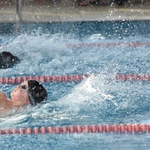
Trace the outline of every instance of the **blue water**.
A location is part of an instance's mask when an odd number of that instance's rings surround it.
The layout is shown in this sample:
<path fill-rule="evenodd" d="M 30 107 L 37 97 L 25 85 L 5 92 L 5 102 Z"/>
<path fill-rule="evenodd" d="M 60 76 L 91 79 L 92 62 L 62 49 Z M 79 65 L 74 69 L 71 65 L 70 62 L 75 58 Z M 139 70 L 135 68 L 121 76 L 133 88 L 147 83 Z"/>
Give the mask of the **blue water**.
<path fill-rule="evenodd" d="M 116 81 L 115 77 L 117 73 L 127 73 L 150 74 L 150 46 L 145 44 L 138 46 L 129 46 L 129 43 L 138 42 L 143 43 L 150 42 L 150 21 L 118 21 L 114 22 L 109 21 L 105 22 L 76 22 L 54 23 L 22 23 L 20 35 L 16 35 L 14 31 L 15 24 L 0 24 L 4 30 L 0 32 L 0 52 L 6 50 L 11 52 L 16 55 L 22 60 L 20 64 L 8 69 L 0 70 L 0 76 L 3 77 L 31 75 L 59 75 L 82 74 L 91 74 L 91 76 L 80 82 L 43 83 L 49 93 L 48 100 L 35 108 L 24 110 L 18 114 L 0 119 L 0 128 L 8 128 L 52 126 L 96 124 L 131 123 L 149 123 L 150 107 L 150 83 L 146 81 Z M 150 134 L 137 135 L 119 134 L 67 134 L 53 135 L 45 134 L 43 135 L 16 135 L 0 136 L 0 144 L 2 149 L 63 149 L 68 150 L 73 149 L 92 149 L 96 150 L 101 149 L 148 149 L 150 145 L 149 142 Z M 119 43 L 123 44 L 119 46 L 74 46 L 74 47 L 68 45 L 74 45 L 96 43 L 102 43 L 106 45 L 110 43 Z M 0 89 L 9 95 L 11 90 L 17 85 L 0 85 Z"/>

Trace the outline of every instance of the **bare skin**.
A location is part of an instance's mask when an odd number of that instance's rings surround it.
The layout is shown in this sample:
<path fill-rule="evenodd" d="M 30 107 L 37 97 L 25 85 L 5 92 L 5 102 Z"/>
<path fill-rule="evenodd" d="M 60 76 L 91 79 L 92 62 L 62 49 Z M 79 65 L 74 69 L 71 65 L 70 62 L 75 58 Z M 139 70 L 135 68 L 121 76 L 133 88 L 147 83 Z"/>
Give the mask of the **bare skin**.
<path fill-rule="evenodd" d="M 8 97 L 4 92 L 0 92 L 0 116 L 2 116 L 2 114 L 6 113 L 12 110 L 18 110 L 18 109 L 28 105 L 30 104 L 30 102 L 27 90 L 28 90 L 28 82 L 26 81 L 20 84 L 13 90 L 12 91 L 10 95 L 11 97 L 11 99 L 9 98 Z"/>

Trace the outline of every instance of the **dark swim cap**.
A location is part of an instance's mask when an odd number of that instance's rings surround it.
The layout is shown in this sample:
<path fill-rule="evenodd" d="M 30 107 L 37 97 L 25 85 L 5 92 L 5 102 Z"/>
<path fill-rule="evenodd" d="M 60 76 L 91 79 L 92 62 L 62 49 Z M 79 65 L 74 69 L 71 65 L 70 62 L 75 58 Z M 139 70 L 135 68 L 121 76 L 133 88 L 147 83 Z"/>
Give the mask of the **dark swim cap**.
<path fill-rule="evenodd" d="M 20 62 L 20 59 L 17 57 L 13 55 L 9 52 L 3 51 L 4 52 L 0 53 L 0 67 L 1 69 L 5 69 L 11 67 L 12 67 L 16 64 Z"/>
<path fill-rule="evenodd" d="M 42 84 L 35 80 L 28 80 L 28 89 L 29 97 L 31 105 L 35 105 L 47 99 L 47 95 L 48 95 L 46 90 Z"/>

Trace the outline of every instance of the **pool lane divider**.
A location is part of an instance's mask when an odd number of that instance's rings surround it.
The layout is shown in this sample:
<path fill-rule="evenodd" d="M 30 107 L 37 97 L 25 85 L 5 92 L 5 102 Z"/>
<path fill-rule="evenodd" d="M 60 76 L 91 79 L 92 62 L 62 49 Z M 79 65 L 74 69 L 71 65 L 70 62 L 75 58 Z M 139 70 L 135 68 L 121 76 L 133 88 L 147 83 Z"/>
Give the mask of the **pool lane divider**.
<path fill-rule="evenodd" d="M 150 74 L 142 74 L 144 75 L 138 74 L 116 74 L 116 80 L 120 80 L 124 81 L 128 80 L 139 81 L 150 81 Z"/>
<path fill-rule="evenodd" d="M 109 124 L 101 125 L 103 124 L 94 125 L 94 124 L 90 126 L 88 125 L 80 125 L 72 126 L 74 125 L 66 126 L 61 126 L 63 127 L 57 126 L 53 127 L 51 126 L 47 127 L 43 126 L 41 127 L 37 127 L 29 128 L 31 127 L 25 128 L 21 128 L 15 129 L 17 128 L 9 129 L 0 129 L 0 135 L 4 135 L 19 134 L 56 134 L 73 133 L 108 133 L 112 133 L 129 134 L 136 134 L 136 133 L 140 134 L 144 134 L 149 133 L 150 135 L 150 124 L 119 124 L 115 124 L 111 125 Z"/>
<path fill-rule="evenodd" d="M 90 43 L 70 43 L 65 45 L 70 48 L 74 48 L 89 47 L 111 47 L 122 46 L 135 47 L 148 46 L 148 47 L 150 46 L 150 42 L 148 41 L 144 42 L 137 41 L 133 42 L 108 42 L 104 43 L 100 42 Z"/>
<path fill-rule="evenodd" d="M 79 75 L 75 74 L 77 75 L 63 75 L 65 76 L 60 75 L 56 76 L 57 75 L 47 76 L 26 76 L 12 77 L 8 77 L 0 78 L 0 84 L 11 84 L 22 83 L 23 81 L 32 80 L 32 79 L 35 80 L 42 82 L 65 82 L 74 81 L 78 81 L 78 82 L 91 75 Z"/>
<path fill-rule="evenodd" d="M 135 41 L 133 42 L 101 42 L 87 43 L 81 42 L 83 43 L 68 43 L 67 42 L 66 47 L 73 48 L 89 47 L 111 47 L 122 46 L 135 47 L 148 46 L 149 48 L 150 44 L 150 41 L 141 42 L 139 41 Z M 6 47 L 9 43 L 7 44 L 2 44 L 1 43 L 0 48 L 2 47 Z"/>
<path fill-rule="evenodd" d="M 84 74 L 80 75 L 77 74 L 73 75 L 61 75 L 55 76 L 57 75 L 47 76 L 49 75 L 45 76 L 26 76 L 10 77 L 1 77 L 0 80 L 0 84 L 16 84 L 24 82 L 22 81 L 33 80 L 31 79 L 36 80 L 42 82 L 69 82 L 71 81 L 78 82 L 90 76 L 90 74 Z M 137 81 L 150 81 L 150 75 L 148 74 L 141 75 L 139 74 L 116 74 L 115 80 L 116 79 L 118 81 L 126 81 L 130 80 Z"/>

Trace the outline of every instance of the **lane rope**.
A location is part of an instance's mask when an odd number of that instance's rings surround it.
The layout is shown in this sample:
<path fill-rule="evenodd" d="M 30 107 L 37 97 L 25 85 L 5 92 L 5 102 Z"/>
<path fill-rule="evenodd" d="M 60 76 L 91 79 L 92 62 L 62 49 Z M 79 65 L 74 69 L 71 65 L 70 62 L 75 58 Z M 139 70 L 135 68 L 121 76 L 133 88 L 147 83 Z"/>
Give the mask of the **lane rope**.
<path fill-rule="evenodd" d="M 148 47 L 150 46 L 150 42 L 146 41 L 148 42 L 143 42 L 137 41 L 135 42 L 110 42 L 104 43 L 100 42 L 90 43 L 74 43 L 76 44 L 72 43 L 67 44 L 65 45 L 70 48 L 74 48 L 89 47 L 107 47 L 122 46 L 135 47 L 148 46 Z"/>
<path fill-rule="evenodd" d="M 138 74 L 116 74 L 116 80 L 120 80 L 125 81 L 129 80 L 138 81 L 150 81 L 150 74 L 142 74 L 144 75 Z"/>
<path fill-rule="evenodd" d="M 90 74 L 84 74 L 80 75 L 76 74 L 74 75 L 61 75 L 55 76 L 57 75 L 48 76 L 50 75 L 44 76 L 26 76 L 10 77 L 1 77 L 0 80 L 0 84 L 14 84 L 23 83 L 21 82 L 26 81 L 32 79 L 42 82 L 68 82 L 73 81 L 78 82 L 84 79 L 85 78 L 90 76 Z M 120 80 L 125 81 L 129 80 L 138 81 L 150 81 L 150 75 L 148 74 L 142 74 L 144 75 L 138 74 L 116 74 L 115 80 L 116 79 L 118 81 Z"/>
<path fill-rule="evenodd" d="M 107 47 L 122 46 L 135 47 L 148 46 L 149 48 L 150 44 L 150 41 L 140 42 L 141 41 L 137 41 L 133 42 L 105 42 L 107 43 L 101 42 L 87 43 L 81 42 L 83 43 L 69 43 L 65 45 L 70 48 L 74 48 L 89 47 Z M 7 46 L 9 44 L 2 44 L 1 43 L 0 48 Z"/>
<path fill-rule="evenodd" d="M 29 127 L 25 128 L 21 128 L 15 129 L 17 128 L 9 129 L 0 129 L 0 135 L 4 135 L 19 134 L 51 134 L 76 133 L 112 133 L 129 134 L 137 134 L 135 133 L 143 134 L 150 133 L 150 124 L 133 124 L 127 123 L 129 124 L 115 124 L 111 125 L 109 124 L 101 125 L 103 124 L 94 125 L 94 124 L 90 126 L 88 125 L 80 125 L 72 126 L 74 125 L 66 126 L 61 126 L 63 127 L 58 126 L 52 127 L 53 126 L 45 127 L 46 126 L 39 127 L 35 127 L 31 128 Z"/>

